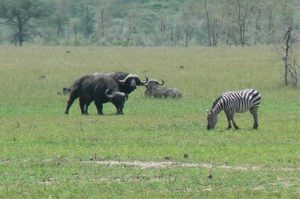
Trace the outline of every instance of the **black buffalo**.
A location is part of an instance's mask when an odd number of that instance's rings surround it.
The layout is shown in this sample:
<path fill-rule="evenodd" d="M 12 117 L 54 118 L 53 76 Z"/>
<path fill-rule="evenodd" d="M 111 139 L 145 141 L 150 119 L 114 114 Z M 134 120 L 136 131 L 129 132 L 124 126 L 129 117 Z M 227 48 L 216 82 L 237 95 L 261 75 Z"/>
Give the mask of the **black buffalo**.
<path fill-rule="evenodd" d="M 149 80 L 146 85 L 145 83 L 146 89 L 144 94 L 146 97 L 163 98 L 180 98 L 182 97 L 182 93 L 177 89 L 175 88 L 171 88 L 163 86 L 164 85 L 164 81 L 162 80 L 161 84 L 158 80 Z"/>
<path fill-rule="evenodd" d="M 134 74 L 131 74 L 123 72 L 114 72 L 112 73 L 95 73 L 92 75 L 101 75 L 105 74 L 113 78 L 118 85 L 120 91 L 125 93 L 129 94 L 134 91 L 137 87 L 138 86 L 143 86 L 148 82 L 148 78 L 146 76 L 144 81 L 140 79 L 138 75 Z"/>
<path fill-rule="evenodd" d="M 78 95 L 79 95 L 80 89 L 81 91 L 81 86 L 84 80 L 88 79 L 94 76 L 92 75 L 85 75 L 83 76 L 82 76 L 78 79 L 68 88 L 63 88 L 63 94 L 71 93 L 71 94 L 75 96 Z"/>
<path fill-rule="evenodd" d="M 119 88 L 117 84 L 113 78 L 107 75 L 85 75 L 76 80 L 70 88 L 64 89 L 64 93 L 70 93 L 70 95 L 65 112 L 67 115 L 69 112 L 69 110 L 75 99 L 79 98 L 80 108 L 82 114 L 88 114 L 88 107 L 90 103 L 94 101 L 97 108 L 98 114 L 103 115 L 103 103 L 109 102 L 113 103 L 117 110 L 117 114 L 123 114 L 123 109 L 125 101 L 128 99 L 128 95 L 124 92 L 120 92 Z"/>

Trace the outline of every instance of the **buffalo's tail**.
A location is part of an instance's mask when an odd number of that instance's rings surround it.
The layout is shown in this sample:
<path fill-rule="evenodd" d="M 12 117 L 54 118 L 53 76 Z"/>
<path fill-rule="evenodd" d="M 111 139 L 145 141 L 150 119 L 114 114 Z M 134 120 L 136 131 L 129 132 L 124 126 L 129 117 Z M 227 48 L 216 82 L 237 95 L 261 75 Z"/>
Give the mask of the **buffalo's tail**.
<path fill-rule="evenodd" d="M 72 88 L 63 88 L 63 94 L 67 94 L 70 93 L 71 89 Z"/>

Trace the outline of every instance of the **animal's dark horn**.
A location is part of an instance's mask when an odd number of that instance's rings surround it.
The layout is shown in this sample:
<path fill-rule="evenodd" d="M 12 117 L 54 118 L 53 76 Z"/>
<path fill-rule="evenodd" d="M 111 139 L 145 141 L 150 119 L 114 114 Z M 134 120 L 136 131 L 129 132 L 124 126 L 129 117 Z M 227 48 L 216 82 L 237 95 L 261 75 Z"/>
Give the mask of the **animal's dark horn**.
<path fill-rule="evenodd" d="M 164 85 L 164 80 L 160 80 L 163 82 L 159 83 L 159 85 Z"/>
<path fill-rule="evenodd" d="M 147 76 L 145 76 L 145 80 L 143 81 L 141 81 L 143 85 L 147 85 L 148 81 L 149 80 Z"/>
<path fill-rule="evenodd" d="M 135 77 L 139 78 L 138 77 L 138 76 L 134 74 L 131 74 L 127 75 L 124 79 L 120 80 L 119 81 L 119 82 L 124 83 L 126 82 L 128 78 Z"/>
<path fill-rule="evenodd" d="M 112 94 L 110 95 L 108 94 L 109 90 L 108 88 L 105 92 L 105 96 L 109 98 L 110 99 L 114 96 Z"/>

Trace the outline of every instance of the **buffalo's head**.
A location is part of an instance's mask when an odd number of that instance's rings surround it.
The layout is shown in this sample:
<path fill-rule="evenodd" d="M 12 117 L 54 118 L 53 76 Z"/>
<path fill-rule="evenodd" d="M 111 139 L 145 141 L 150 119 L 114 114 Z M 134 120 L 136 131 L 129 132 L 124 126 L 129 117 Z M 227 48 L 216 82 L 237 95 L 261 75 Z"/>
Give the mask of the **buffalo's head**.
<path fill-rule="evenodd" d="M 125 102 L 126 101 L 128 100 L 128 96 L 127 94 L 123 92 L 115 91 L 110 94 L 109 95 L 109 90 L 108 88 L 105 92 L 105 95 L 109 100 L 110 101 L 114 104 L 117 110 L 117 114 L 123 114 L 123 110 Z"/>
<path fill-rule="evenodd" d="M 161 82 L 157 81 L 159 80 L 152 79 L 150 80 L 145 84 L 144 85 L 146 88 L 151 87 L 155 85 L 164 85 L 164 80 L 161 80 Z"/>
<path fill-rule="evenodd" d="M 136 89 L 137 86 L 143 86 L 148 83 L 148 78 L 146 77 L 145 76 L 145 80 L 141 80 L 138 75 L 134 74 L 128 74 L 125 78 L 121 79 L 119 79 L 119 82 L 121 86 L 121 90 L 127 93 L 131 93 L 132 91 Z"/>

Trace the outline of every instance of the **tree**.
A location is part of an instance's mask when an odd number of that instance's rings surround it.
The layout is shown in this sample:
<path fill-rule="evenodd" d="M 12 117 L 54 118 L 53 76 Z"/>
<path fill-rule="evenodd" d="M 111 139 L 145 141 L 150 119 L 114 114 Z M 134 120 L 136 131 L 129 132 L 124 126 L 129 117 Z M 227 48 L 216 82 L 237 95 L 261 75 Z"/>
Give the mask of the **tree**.
<path fill-rule="evenodd" d="M 0 18 L 4 18 L 4 23 L 12 27 L 14 30 L 13 36 L 15 44 L 16 45 L 22 46 L 23 42 L 27 40 L 33 33 L 35 27 L 33 21 L 49 15 L 51 10 L 51 3 L 54 3 L 46 0 L 0 0 Z"/>
<path fill-rule="evenodd" d="M 288 74 L 290 74 L 290 76 L 291 82 L 293 86 L 297 86 L 298 82 L 298 76 L 297 74 L 299 65 L 296 63 L 296 59 L 291 55 L 292 50 L 292 46 L 295 40 L 292 38 L 292 34 L 293 28 L 294 27 L 290 26 L 287 31 L 284 37 L 284 47 L 281 48 L 285 51 L 282 58 L 284 62 L 284 78 L 285 84 L 287 87 L 289 83 L 288 78 Z"/>
<path fill-rule="evenodd" d="M 91 7 L 93 7 L 93 5 L 87 0 L 85 0 L 84 4 L 85 10 L 84 16 L 85 14 L 84 25 L 85 23 L 84 31 L 86 38 L 86 39 L 90 40 L 90 36 L 94 31 L 94 26 L 95 22 L 94 17 L 95 19 L 95 13 L 91 11 Z"/>
<path fill-rule="evenodd" d="M 78 18 L 73 18 L 71 19 L 70 20 L 70 25 L 72 29 L 74 32 L 74 46 L 77 46 L 79 42 L 78 41 L 78 32 L 80 25 L 80 19 Z"/>
<path fill-rule="evenodd" d="M 208 46 L 215 46 L 219 43 L 218 42 L 220 31 L 220 26 L 222 22 L 222 17 L 220 17 L 216 14 L 215 13 L 221 13 L 221 11 L 222 10 L 218 9 L 218 6 L 214 4 L 212 4 L 215 11 L 215 12 L 212 11 L 212 9 L 208 9 L 208 7 L 207 0 L 204 1 L 204 6 L 206 22 L 207 36 Z"/>
<path fill-rule="evenodd" d="M 57 37 L 59 38 L 64 35 L 65 25 L 66 25 L 68 21 L 68 17 L 67 15 L 68 11 L 67 10 L 67 6 L 68 6 L 65 0 L 58 0 L 57 3 L 57 10 L 53 15 L 52 22 L 55 26 L 56 27 Z"/>

